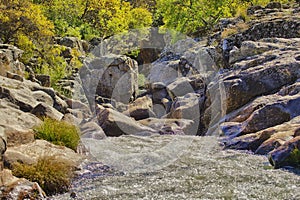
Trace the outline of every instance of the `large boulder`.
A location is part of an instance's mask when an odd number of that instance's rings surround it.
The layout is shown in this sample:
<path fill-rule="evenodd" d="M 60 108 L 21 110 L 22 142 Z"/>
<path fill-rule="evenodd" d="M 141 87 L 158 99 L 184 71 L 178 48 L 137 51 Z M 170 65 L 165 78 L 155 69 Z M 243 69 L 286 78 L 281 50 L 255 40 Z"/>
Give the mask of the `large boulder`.
<path fill-rule="evenodd" d="M 284 95 L 279 95 L 286 89 L 285 87 L 282 91 L 277 94 L 270 95 L 264 96 L 258 98 L 234 112 L 226 116 L 224 120 L 228 122 L 221 123 L 221 129 L 224 135 L 231 137 L 236 137 L 238 136 L 256 132 L 273 126 L 281 124 L 288 121 L 293 118 L 300 115 L 300 110 L 299 106 L 300 100 L 300 93 L 292 93 L 292 90 Z M 298 83 L 294 84 L 298 86 Z"/>
<path fill-rule="evenodd" d="M 193 128 L 186 134 L 193 135 L 199 134 L 200 127 L 198 126 L 200 125 L 201 111 L 202 110 L 205 98 L 201 94 L 193 93 L 189 93 L 184 96 L 180 97 L 176 97 L 167 116 L 168 118 L 183 119 L 187 119 L 192 120 L 194 121 Z"/>
<path fill-rule="evenodd" d="M 98 139 L 96 140 L 104 139 L 106 136 L 102 128 L 95 122 L 91 121 L 80 125 L 81 137 L 82 138 L 89 138 Z"/>
<path fill-rule="evenodd" d="M 12 166 L 15 162 L 19 162 L 27 164 L 36 164 L 39 159 L 40 158 L 44 156 L 54 156 L 54 157 L 63 161 L 69 164 L 74 167 L 77 167 L 83 159 L 83 156 L 77 154 L 72 150 L 66 147 L 55 145 L 51 143 L 44 140 L 35 140 L 34 142 L 17 146 L 11 147 L 8 148 L 4 155 L 4 160 L 6 164 L 8 167 Z"/>
<path fill-rule="evenodd" d="M 0 77 L 0 98 L 3 99 L 5 98 L 8 102 L 9 101 L 19 107 L 19 109 L 25 112 L 29 112 L 39 103 L 32 97 L 31 93 L 31 90 L 25 85 L 21 82 L 13 80 L 10 80 L 6 78 L 2 77 Z"/>
<path fill-rule="evenodd" d="M 58 111 L 54 108 L 44 103 L 40 103 L 32 109 L 31 112 L 33 114 L 40 118 L 49 118 L 54 119 L 58 121 L 60 121 L 62 119 L 64 115 Z"/>
<path fill-rule="evenodd" d="M 258 96 L 270 94 L 280 90 L 284 86 L 294 83 L 300 76 L 299 67 L 300 69 L 300 62 L 296 60 L 297 55 L 299 54 L 300 40 L 297 40 L 297 46 L 290 46 L 292 47 L 279 50 L 268 51 L 258 56 L 254 56 L 234 64 L 234 69 L 226 73 L 220 75 L 219 79 L 213 84 L 222 85 L 224 95 L 223 96 L 223 102 L 227 114 L 241 107 Z M 292 43 L 295 40 L 291 40 Z"/>
<path fill-rule="evenodd" d="M 269 159 L 270 163 L 275 167 L 273 168 L 278 168 L 287 166 L 298 167 L 300 166 L 300 156 L 299 158 L 300 152 L 300 136 L 298 136 L 294 138 L 285 143 L 281 146 L 277 148 L 270 152 L 269 157 Z"/>
<path fill-rule="evenodd" d="M 3 99 L 0 99 L 1 108 L 0 111 L 0 116 L 1 114 L 0 121 L 0 125 L 4 127 L 11 127 L 15 129 L 24 130 L 30 129 L 35 126 L 41 124 L 41 120 L 32 114 L 30 113 L 24 112 L 20 110 L 13 104 Z"/>
<path fill-rule="evenodd" d="M 174 81 L 177 78 L 182 76 L 179 72 L 179 63 L 180 61 L 176 56 L 174 60 L 160 60 L 156 61 L 153 63 L 152 64 L 148 78 L 150 83 L 162 82 L 163 84 L 167 85 Z"/>
<path fill-rule="evenodd" d="M 128 57 L 109 54 L 101 57 L 97 57 L 89 61 L 81 68 L 80 73 L 81 80 L 83 84 L 84 91 L 86 95 L 92 109 L 94 108 L 95 96 L 100 96 L 108 98 L 112 98 L 119 102 L 127 103 L 134 99 L 138 93 L 138 67 L 137 62 Z"/>
<path fill-rule="evenodd" d="M 97 108 L 97 114 L 98 122 L 101 127 L 104 131 L 107 136 L 111 136 L 132 135 L 147 135 L 158 134 L 156 133 L 158 132 L 151 128 L 145 126 L 136 121 L 132 118 L 129 117 L 110 108 L 105 108 L 102 106 L 98 105 Z"/>

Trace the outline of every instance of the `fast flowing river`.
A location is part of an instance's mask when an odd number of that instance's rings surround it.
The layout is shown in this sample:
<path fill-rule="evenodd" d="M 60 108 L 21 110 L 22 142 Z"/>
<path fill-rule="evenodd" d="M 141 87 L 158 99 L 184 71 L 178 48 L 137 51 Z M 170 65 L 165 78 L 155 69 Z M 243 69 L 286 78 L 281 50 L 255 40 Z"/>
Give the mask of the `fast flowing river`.
<path fill-rule="evenodd" d="M 62 195 L 51 197 L 51 199 L 71 199 L 70 194 L 73 192 L 71 196 L 76 194 L 76 199 L 123 200 L 130 199 L 156 199 L 172 199 L 176 200 L 183 199 L 266 199 L 300 199 L 300 177 L 296 171 L 286 170 L 274 170 L 269 164 L 267 157 L 254 155 L 249 153 L 230 150 L 224 150 L 219 146 L 217 137 L 173 136 L 154 136 L 148 137 L 126 136 L 115 138 L 108 138 L 104 140 L 99 140 L 85 139 L 84 142 L 89 149 L 95 160 L 88 162 L 80 177 L 74 181 L 73 186 L 70 192 Z"/>

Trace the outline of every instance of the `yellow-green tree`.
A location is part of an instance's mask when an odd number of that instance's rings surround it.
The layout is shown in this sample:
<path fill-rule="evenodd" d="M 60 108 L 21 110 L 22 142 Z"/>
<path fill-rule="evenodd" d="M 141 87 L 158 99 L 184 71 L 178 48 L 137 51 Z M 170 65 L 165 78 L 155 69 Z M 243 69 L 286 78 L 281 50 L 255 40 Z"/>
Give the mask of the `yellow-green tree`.
<path fill-rule="evenodd" d="M 24 51 L 21 61 L 26 64 L 30 64 L 33 63 L 33 69 L 37 72 L 51 75 L 53 83 L 67 74 L 65 60 L 60 55 L 61 47 L 53 45 L 54 27 L 53 23 L 45 17 L 40 6 L 35 4 L 30 0 L 0 0 L 0 38 L 2 42 L 15 45 Z"/>
<path fill-rule="evenodd" d="M 47 19 L 43 14 L 39 6 L 32 3 L 28 0 L 0 0 L 0 36 L 1 40 L 5 43 L 18 43 L 18 38 L 20 35 L 25 36 L 31 40 L 35 40 L 39 39 L 39 40 L 48 38 L 53 36 L 53 32 L 54 27 L 51 21 L 47 20 Z"/>

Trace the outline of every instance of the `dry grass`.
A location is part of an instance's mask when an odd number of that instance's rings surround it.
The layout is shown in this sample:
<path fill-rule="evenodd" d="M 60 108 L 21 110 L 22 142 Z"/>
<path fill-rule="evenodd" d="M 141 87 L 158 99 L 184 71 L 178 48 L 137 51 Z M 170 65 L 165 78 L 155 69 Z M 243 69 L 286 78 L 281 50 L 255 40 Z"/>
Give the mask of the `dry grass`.
<path fill-rule="evenodd" d="M 30 165 L 18 163 L 14 163 L 12 171 L 14 176 L 27 179 L 33 182 L 37 182 L 47 195 L 51 195 L 68 191 L 70 186 L 73 175 L 73 171 L 71 166 L 61 160 L 56 159 L 54 156 L 46 156 L 40 158 L 36 164 Z"/>
<path fill-rule="evenodd" d="M 241 22 L 239 23 L 237 23 L 234 27 L 230 28 L 226 28 L 222 33 L 221 36 L 223 39 L 238 33 L 245 31 L 249 28 L 249 25 L 247 23 Z"/>

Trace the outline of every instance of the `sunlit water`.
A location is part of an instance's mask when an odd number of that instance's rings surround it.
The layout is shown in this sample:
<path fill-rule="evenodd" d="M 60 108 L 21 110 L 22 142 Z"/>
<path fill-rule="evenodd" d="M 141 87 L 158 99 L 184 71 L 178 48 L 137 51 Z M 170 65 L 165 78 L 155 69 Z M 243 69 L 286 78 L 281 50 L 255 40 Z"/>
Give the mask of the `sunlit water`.
<path fill-rule="evenodd" d="M 156 199 L 259 199 L 300 199 L 300 176 L 287 170 L 275 170 L 271 168 L 266 157 L 254 155 L 248 153 L 229 150 L 222 150 L 216 137 L 171 136 L 158 136 L 146 137 L 124 136 L 116 138 L 110 138 L 103 140 L 85 140 L 84 142 L 88 147 L 96 162 L 102 162 L 104 165 L 90 161 L 90 167 L 94 168 L 92 173 L 88 173 L 89 166 L 85 167 L 86 171 L 80 178 L 74 181 L 73 187 L 69 193 L 52 197 L 52 199 L 71 199 L 70 194 L 72 192 L 77 195 L 76 199 Z"/>

